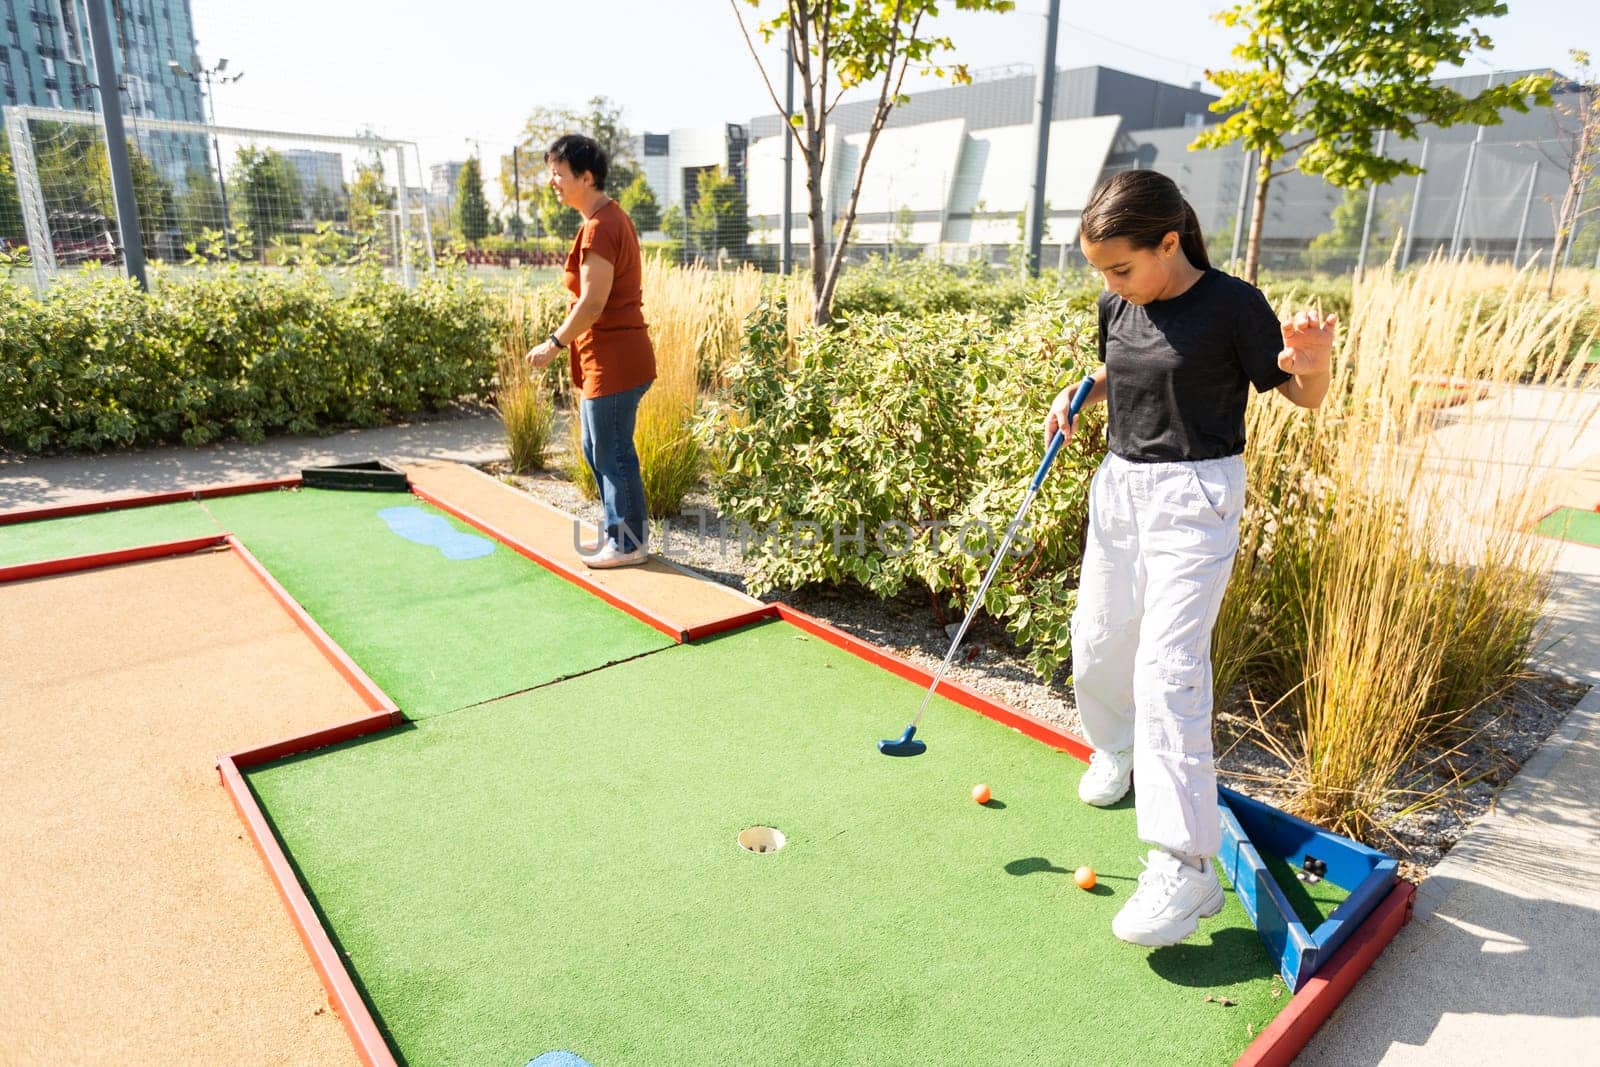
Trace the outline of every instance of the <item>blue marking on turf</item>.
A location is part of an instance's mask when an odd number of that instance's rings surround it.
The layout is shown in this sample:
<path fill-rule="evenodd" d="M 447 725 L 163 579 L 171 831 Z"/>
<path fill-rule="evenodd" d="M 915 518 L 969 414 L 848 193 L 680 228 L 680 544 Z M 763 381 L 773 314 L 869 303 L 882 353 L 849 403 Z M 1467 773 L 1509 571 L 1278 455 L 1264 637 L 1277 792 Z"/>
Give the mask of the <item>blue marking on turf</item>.
<path fill-rule="evenodd" d="M 416 543 L 435 547 L 447 558 L 453 560 L 474 559 L 491 554 L 495 549 L 492 540 L 462 532 L 454 528 L 443 516 L 429 513 L 417 506 L 384 508 L 378 514 L 394 533 Z"/>
<path fill-rule="evenodd" d="M 594 1067 L 589 1062 L 571 1052 L 563 1050 L 555 1050 L 543 1054 L 528 1062 L 524 1067 Z"/>

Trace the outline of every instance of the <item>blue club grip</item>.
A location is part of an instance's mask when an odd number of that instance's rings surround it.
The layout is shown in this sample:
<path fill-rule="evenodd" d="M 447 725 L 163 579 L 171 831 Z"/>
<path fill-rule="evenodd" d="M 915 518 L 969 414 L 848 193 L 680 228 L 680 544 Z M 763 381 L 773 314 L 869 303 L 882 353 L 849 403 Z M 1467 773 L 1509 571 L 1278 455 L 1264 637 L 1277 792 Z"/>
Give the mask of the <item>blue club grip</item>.
<path fill-rule="evenodd" d="M 1038 491 L 1056 455 L 1066 440 L 1065 434 L 1059 430 L 1052 439 L 1039 468 L 1031 484 L 1030 491 Z M 1068 415 L 1069 422 L 1075 421 L 1093 388 L 1094 381 L 1091 376 L 1081 383 L 1070 404 Z"/>

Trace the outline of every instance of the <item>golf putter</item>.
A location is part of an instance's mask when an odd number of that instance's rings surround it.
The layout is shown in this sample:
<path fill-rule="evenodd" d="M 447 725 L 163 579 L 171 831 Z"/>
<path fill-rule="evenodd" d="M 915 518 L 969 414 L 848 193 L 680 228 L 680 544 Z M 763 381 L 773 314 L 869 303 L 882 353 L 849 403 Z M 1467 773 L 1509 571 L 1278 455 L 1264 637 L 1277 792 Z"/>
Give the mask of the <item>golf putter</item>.
<path fill-rule="evenodd" d="M 892 756 L 915 756 L 925 751 L 926 743 L 914 737 L 920 721 L 954 657 L 1015 534 L 1032 503 L 1056 455 L 1066 440 L 1065 433 L 1059 429 L 1052 439 L 1020 507 L 1010 524 L 989 568 L 978 589 L 944 660 L 934 677 L 920 708 L 900 738 L 878 740 L 877 745 L 881 753 Z M 1074 422 L 1094 385 L 1092 376 L 1081 383 L 1070 404 L 1068 414 L 1069 425 Z"/>

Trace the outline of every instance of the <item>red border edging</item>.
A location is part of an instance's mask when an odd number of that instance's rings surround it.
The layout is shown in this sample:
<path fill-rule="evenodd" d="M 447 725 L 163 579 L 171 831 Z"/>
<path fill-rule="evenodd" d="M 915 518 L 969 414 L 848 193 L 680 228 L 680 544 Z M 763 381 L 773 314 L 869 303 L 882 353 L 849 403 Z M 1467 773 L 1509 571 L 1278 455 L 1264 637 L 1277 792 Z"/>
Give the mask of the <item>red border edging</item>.
<path fill-rule="evenodd" d="M 958 682 L 946 679 L 940 682 L 938 694 L 986 717 L 1001 723 L 1054 748 L 1065 751 L 1086 763 L 1092 750 L 1084 740 L 1024 713 L 997 703 Z M 807 614 L 780 602 L 776 606 L 779 617 L 902 678 L 927 686 L 932 684 L 934 674 L 897 657 Z"/>
<path fill-rule="evenodd" d="M 412 483 L 410 489 L 413 494 L 485 533 L 522 555 L 606 602 L 656 629 L 681 644 L 688 640 L 688 632 L 680 625 L 657 615 L 626 597 L 600 586 L 558 561 L 532 548 L 471 513 Z"/>
<path fill-rule="evenodd" d="M 209 547 L 224 546 L 229 538 L 224 533 L 202 537 L 89 554 L 0 567 L 0 584 L 33 578 L 78 572 L 126 563 L 193 553 Z"/>
<path fill-rule="evenodd" d="M 1286 1005 L 1235 1061 L 1235 1067 L 1287 1067 L 1412 915 L 1416 886 L 1401 880 L 1316 975 Z"/>
<path fill-rule="evenodd" d="M 304 891 L 233 758 L 225 756 L 217 762 L 220 778 L 259 852 L 328 993 L 330 1005 L 342 1021 L 362 1061 L 373 1067 L 393 1067 L 397 1062 Z M 389 727 L 389 715 L 376 715 L 360 722 L 374 722 L 377 729 Z"/>
<path fill-rule="evenodd" d="M 685 629 L 685 641 L 691 642 L 707 637 L 741 628 L 756 622 L 781 617 L 781 607 L 776 604 L 768 604 L 748 612 Z"/>
<path fill-rule="evenodd" d="M 179 502 L 298 486 L 302 479 L 296 477 L 237 483 L 155 493 L 112 497 L 74 504 L 56 505 L 0 511 L 0 526 L 32 521 Z"/>
<path fill-rule="evenodd" d="M 326 633 L 238 539 L 229 533 L 225 538 L 226 542 L 291 616 L 297 624 L 353 688 L 357 690 L 372 710 L 397 714 L 397 706 Z"/>

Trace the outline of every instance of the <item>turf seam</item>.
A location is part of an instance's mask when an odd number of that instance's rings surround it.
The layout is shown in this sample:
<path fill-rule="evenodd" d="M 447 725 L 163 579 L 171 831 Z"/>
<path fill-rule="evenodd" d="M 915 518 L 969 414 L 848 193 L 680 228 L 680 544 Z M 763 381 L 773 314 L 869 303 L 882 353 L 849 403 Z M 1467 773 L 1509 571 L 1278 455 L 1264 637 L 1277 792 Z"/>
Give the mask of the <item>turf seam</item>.
<path fill-rule="evenodd" d="M 456 708 L 431 714 L 420 720 L 407 719 L 413 722 L 437 720 L 454 714 L 479 708 L 580 678 L 617 666 L 669 651 L 680 646 L 673 644 L 662 648 L 652 649 L 621 659 L 551 679 L 547 681 Z"/>

